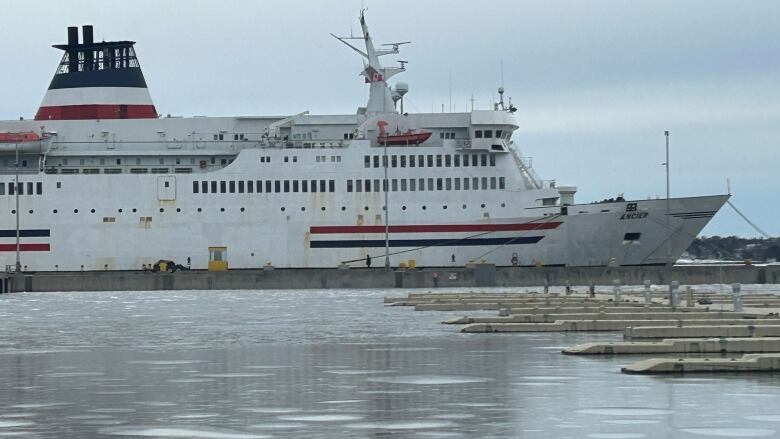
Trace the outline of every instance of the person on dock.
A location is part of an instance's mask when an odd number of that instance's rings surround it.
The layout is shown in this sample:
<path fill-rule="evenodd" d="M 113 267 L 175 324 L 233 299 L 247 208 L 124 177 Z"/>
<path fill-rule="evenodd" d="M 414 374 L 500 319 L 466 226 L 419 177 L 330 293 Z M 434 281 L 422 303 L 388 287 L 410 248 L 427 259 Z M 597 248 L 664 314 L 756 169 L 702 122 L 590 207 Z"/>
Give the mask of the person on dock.
<path fill-rule="evenodd" d="M 371 267 L 371 258 L 367 253 L 365 263 L 366 263 L 366 267 L 369 268 Z"/>

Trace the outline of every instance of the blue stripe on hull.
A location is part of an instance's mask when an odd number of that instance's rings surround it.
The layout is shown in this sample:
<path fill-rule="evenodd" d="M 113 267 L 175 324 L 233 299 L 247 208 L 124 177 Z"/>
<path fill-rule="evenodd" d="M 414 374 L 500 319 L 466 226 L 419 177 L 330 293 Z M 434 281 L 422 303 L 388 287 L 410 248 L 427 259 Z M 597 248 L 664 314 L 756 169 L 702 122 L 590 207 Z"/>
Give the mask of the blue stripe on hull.
<path fill-rule="evenodd" d="M 536 236 L 532 237 L 517 237 L 495 238 L 465 239 L 393 239 L 389 240 L 389 247 L 418 247 L 441 246 L 478 246 L 530 244 L 535 244 L 541 240 L 544 236 Z M 310 248 L 360 248 L 385 247 L 385 239 L 374 239 L 372 240 L 350 240 L 310 241 Z"/>
<path fill-rule="evenodd" d="M 19 231 L 20 233 L 20 237 L 50 237 L 50 230 L 46 229 L 23 229 Z M 0 232 L 0 237 L 4 238 L 11 237 L 16 237 L 16 229 L 2 229 Z"/>

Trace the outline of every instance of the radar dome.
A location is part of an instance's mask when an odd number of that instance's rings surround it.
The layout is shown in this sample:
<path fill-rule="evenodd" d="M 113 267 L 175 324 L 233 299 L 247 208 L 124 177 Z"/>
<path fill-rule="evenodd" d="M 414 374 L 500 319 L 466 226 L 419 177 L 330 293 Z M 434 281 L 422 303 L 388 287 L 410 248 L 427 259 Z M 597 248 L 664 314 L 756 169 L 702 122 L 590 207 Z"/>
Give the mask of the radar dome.
<path fill-rule="evenodd" d="M 395 87 L 396 92 L 402 96 L 409 92 L 409 85 L 405 82 L 398 82 Z"/>

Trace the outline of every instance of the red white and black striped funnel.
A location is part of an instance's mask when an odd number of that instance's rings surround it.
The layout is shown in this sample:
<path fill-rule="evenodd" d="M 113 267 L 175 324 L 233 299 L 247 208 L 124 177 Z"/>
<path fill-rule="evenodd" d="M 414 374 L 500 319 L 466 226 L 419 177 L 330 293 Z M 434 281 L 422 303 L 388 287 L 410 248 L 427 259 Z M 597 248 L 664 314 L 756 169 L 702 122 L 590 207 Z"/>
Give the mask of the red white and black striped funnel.
<path fill-rule="evenodd" d="M 79 44 L 77 27 L 68 27 L 68 44 L 52 46 L 65 52 L 35 118 L 37 120 L 129 119 L 150 118 L 158 117 L 133 47 L 135 41 L 93 42 L 93 26 L 83 26 L 84 42 Z"/>

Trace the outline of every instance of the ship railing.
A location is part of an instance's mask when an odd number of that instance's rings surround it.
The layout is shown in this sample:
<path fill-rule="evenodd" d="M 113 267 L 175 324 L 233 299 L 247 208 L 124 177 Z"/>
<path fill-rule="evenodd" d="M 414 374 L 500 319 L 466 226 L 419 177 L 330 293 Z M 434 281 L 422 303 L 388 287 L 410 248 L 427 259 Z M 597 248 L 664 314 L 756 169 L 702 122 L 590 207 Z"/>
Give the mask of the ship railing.
<path fill-rule="evenodd" d="M 349 146 L 350 141 L 342 139 L 312 139 L 302 140 L 264 139 L 258 142 L 258 147 L 263 148 L 274 148 L 297 149 L 333 149 L 344 148 Z"/>

